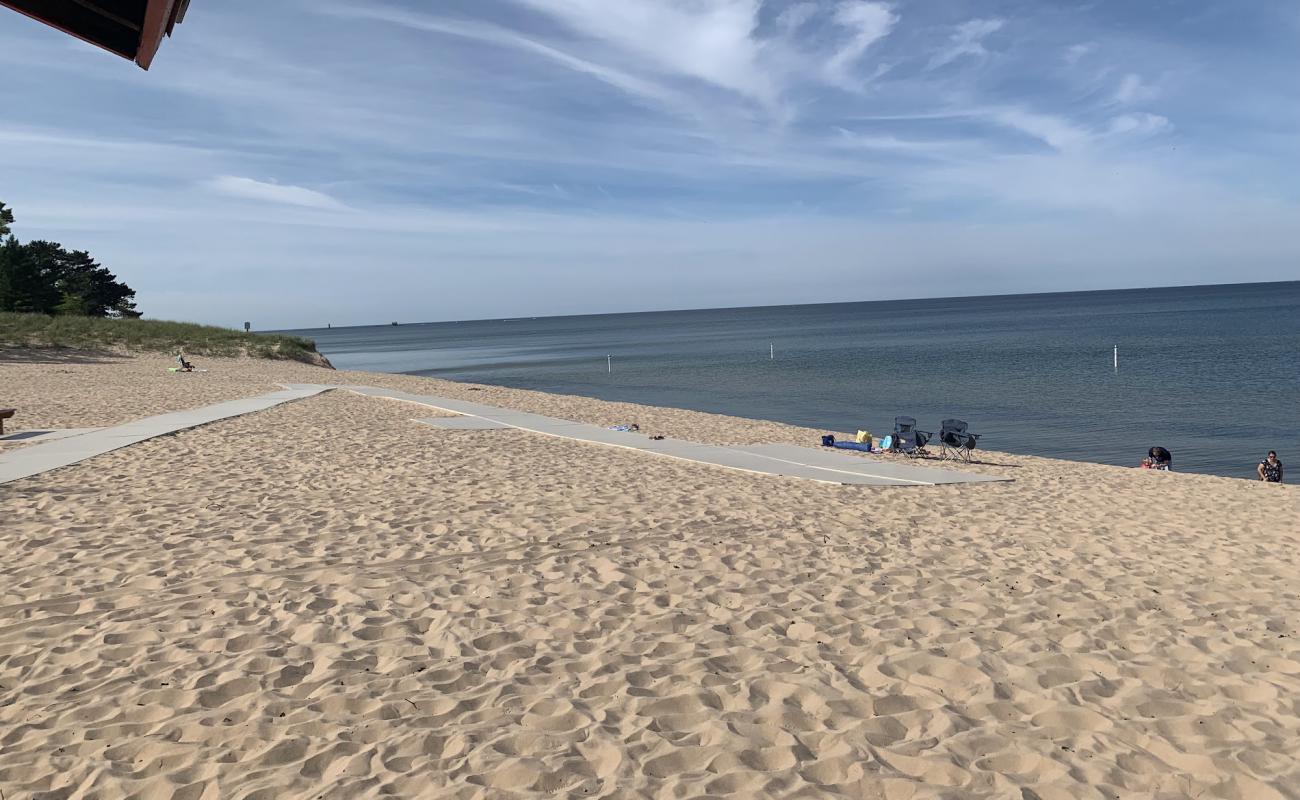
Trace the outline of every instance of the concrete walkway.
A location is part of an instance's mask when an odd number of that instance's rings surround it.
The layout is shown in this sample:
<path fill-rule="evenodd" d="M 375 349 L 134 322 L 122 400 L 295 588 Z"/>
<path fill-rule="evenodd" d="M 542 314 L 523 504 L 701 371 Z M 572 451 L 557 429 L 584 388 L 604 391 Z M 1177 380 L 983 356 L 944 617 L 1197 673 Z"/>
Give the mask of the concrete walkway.
<path fill-rule="evenodd" d="M 0 437 L 0 442 L 13 442 L 42 443 L 82 435 L 102 429 L 97 427 L 90 427 L 86 428 L 34 430 L 19 432 Z"/>
<path fill-rule="evenodd" d="M 229 418 L 264 410 L 288 402 L 312 396 L 337 387 L 327 386 L 289 388 L 258 397 L 230 401 L 196 409 L 175 412 L 146 418 L 121 425 L 93 430 L 73 436 L 0 453 L 0 485 L 81 462 L 87 459 L 153 438 Z"/>
<path fill-rule="evenodd" d="M 910 463 L 882 462 L 823 449 L 782 444 L 721 446 L 670 439 L 652 440 L 645 433 L 613 431 L 602 427 L 454 399 L 371 387 L 309 384 L 284 384 L 286 389 L 258 397 L 236 400 L 191 410 L 168 413 L 117 426 L 98 429 L 0 454 L 0 484 L 44 473 L 156 437 L 255 412 L 338 388 L 368 396 L 402 400 L 453 413 L 460 417 L 420 419 L 416 421 L 449 430 L 485 430 L 512 428 L 552 436 L 764 475 L 791 477 L 826 483 L 877 486 L 920 486 L 1000 481 L 1004 478 L 915 466 Z"/>
<path fill-rule="evenodd" d="M 562 438 L 630 449 L 653 455 L 674 458 L 759 474 L 791 477 L 836 484 L 883 486 L 923 486 L 1004 481 L 1008 479 L 991 476 L 916 466 L 911 463 L 881 462 L 837 451 L 781 444 L 726 446 L 710 445 L 670 439 L 652 440 L 645 433 L 616 431 L 596 426 L 460 400 L 363 386 L 338 387 L 364 395 L 402 400 L 462 415 L 467 419 L 462 424 L 446 419 L 423 419 L 418 421 L 439 427 L 478 430 L 509 427 Z"/>

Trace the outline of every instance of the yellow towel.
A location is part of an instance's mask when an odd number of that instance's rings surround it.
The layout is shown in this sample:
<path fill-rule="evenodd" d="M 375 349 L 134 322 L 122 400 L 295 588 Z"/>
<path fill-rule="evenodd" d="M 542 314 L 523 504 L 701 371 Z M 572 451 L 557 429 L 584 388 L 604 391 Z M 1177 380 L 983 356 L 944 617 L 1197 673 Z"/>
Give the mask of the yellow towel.
<path fill-rule="evenodd" d="M 872 437 L 870 431 L 858 430 L 856 437 L 856 442 L 861 443 L 865 443 L 872 444 Z"/>

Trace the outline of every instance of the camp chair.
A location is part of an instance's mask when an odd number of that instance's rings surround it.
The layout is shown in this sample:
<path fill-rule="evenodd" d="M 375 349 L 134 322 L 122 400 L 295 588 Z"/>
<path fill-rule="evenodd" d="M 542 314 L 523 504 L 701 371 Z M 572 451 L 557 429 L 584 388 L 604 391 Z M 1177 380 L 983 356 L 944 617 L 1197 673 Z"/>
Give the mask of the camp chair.
<path fill-rule="evenodd" d="M 934 434 L 916 429 L 916 419 L 908 416 L 900 416 L 895 418 L 895 425 L 891 449 L 913 457 L 925 454 L 925 446 Z"/>
<path fill-rule="evenodd" d="M 948 419 L 942 421 L 938 436 L 941 446 L 940 457 L 969 462 L 971 458 L 971 453 L 975 449 L 979 435 L 968 432 L 968 426 L 966 422 L 958 419 Z"/>

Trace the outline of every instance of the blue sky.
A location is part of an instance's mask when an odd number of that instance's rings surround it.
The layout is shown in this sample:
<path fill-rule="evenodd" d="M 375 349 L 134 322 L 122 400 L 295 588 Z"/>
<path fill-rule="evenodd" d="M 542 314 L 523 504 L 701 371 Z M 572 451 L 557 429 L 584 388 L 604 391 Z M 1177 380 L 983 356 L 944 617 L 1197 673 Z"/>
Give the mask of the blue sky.
<path fill-rule="evenodd" d="M 1164 0 L 894 2 L 753 0 L 196 0 L 149 72 L 0 8 L 0 199 L 16 209 L 19 235 L 89 249 L 135 288 L 146 315 L 264 328 L 1095 288 L 1296 279 L 1300 261 L 1300 4 L 1286 0 L 1235 3 Z"/>

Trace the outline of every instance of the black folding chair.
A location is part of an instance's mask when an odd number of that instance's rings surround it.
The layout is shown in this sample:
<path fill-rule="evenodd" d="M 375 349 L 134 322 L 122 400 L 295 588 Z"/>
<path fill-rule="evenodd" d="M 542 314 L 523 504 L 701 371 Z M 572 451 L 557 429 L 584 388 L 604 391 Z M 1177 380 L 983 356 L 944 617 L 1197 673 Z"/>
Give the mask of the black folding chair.
<path fill-rule="evenodd" d="M 976 448 L 979 435 L 970 433 L 966 422 L 958 419 L 948 419 L 942 421 L 939 434 L 940 450 L 940 458 L 970 462 L 972 453 Z"/>
<path fill-rule="evenodd" d="M 921 431 L 916 428 L 916 419 L 909 416 L 896 416 L 891 450 L 915 457 L 926 454 L 925 446 L 934 435 L 929 432 Z"/>

